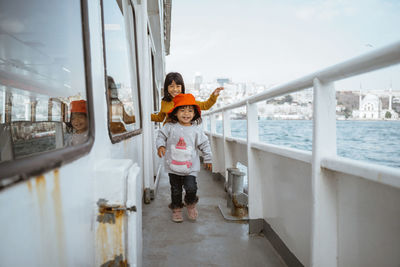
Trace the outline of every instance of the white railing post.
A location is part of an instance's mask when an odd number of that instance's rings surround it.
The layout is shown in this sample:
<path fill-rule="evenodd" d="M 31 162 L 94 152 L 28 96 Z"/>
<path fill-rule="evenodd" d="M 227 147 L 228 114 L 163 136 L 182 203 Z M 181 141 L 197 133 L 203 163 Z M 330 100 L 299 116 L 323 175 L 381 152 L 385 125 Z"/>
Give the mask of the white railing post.
<path fill-rule="evenodd" d="M 255 103 L 251 104 L 247 101 L 247 164 L 248 188 L 249 202 L 249 219 L 258 219 L 263 218 L 262 208 L 262 204 L 261 179 L 262 177 L 259 171 L 260 169 L 257 165 L 256 158 L 254 154 L 255 152 L 251 147 L 251 143 L 259 141 L 258 130 L 258 119 L 257 104 Z"/>
<path fill-rule="evenodd" d="M 210 118 L 210 116 L 202 116 L 202 126 L 204 131 L 208 131 L 208 128 L 207 128 Z"/>
<path fill-rule="evenodd" d="M 231 152 L 229 149 L 228 144 L 226 140 L 227 137 L 231 137 L 231 133 L 230 120 L 231 110 L 227 110 L 223 112 L 223 131 L 224 151 L 224 156 L 225 154 L 224 161 L 225 180 L 227 180 L 228 175 L 227 168 L 234 167 L 233 165 Z"/>
<path fill-rule="evenodd" d="M 216 114 L 211 114 L 210 119 L 210 130 L 211 134 L 217 133 L 216 132 Z"/>
<path fill-rule="evenodd" d="M 214 138 L 214 134 L 216 133 L 216 116 L 215 114 L 211 114 L 209 117 L 210 129 L 210 142 L 211 150 L 213 155 L 212 160 L 212 166 L 213 164 L 212 171 L 213 173 L 219 172 L 220 166 L 218 166 L 218 161 L 216 157 L 217 153 L 217 146 L 216 142 Z"/>
<path fill-rule="evenodd" d="M 335 178 L 331 177 L 330 173 L 321 169 L 321 159 L 326 156 L 336 156 L 336 100 L 334 83 L 323 83 L 315 77 L 314 82 L 313 131 L 312 190 L 312 218 L 311 241 L 311 266 L 317 267 L 318 266 L 330 267 L 337 266 L 338 262 L 338 254 L 337 241 L 338 237 L 337 198 L 337 182 Z"/>
<path fill-rule="evenodd" d="M 229 137 L 231 137 L 231 133 L 230 120 L 231 110 L 227 110 L 223 112 L 223 134 L 224 138 Z"/>

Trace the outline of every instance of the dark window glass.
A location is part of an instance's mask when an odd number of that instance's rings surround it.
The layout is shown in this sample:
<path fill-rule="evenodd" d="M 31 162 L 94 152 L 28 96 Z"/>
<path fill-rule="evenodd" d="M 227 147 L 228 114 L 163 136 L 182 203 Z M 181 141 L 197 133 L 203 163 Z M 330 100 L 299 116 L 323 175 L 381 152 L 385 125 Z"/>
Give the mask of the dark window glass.
<path fill-rule="evenodd" d="M 15 0 L 11 1 L 1 1 L 0 6 L 0 143 L 1 152 L 0 162 L 12 160 L 47 151 L 51 151 L 73 145 L 84 143 L 88 137 L 88 120 L 86 104 L 86 88 L 82 30 L 81 2 L 77 0 L 61 1 L 48 1 L 40 0 L 30 1 Z M 81 117 L 79 123 L 73 121 L 77 116 Z M 75 101 L 79 101 L 80 105 L 74 105 Z"/>
<path fill-rule="evenodd" d="M 112 137 L 120 136 L 137 131 L 141 127 L 138 101 L 139 97 L 139 92 L 137 76 L 137 66 L 135 32 L 135 23 L 130 23 L 134 18 L 134 13 L 130 4 L 124 0 L 120 1 L 110 1 L 103 1 L 105 55 L 106 63 L 107 87 L 109 126 L 110 132 Z"/>

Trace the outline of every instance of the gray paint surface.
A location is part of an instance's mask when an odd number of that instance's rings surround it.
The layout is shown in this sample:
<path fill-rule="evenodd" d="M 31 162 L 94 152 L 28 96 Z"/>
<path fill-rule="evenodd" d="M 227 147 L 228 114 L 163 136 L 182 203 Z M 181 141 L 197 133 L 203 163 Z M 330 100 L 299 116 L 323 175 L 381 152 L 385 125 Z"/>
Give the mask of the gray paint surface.
<path fill-rule="evenodd" d="M 222 182 L 212 176 L 210 172 L 201 170 L 197 179 L 199 200 L 198 206 L 199 216 L 196 222 L 189 222 L 186 211 L 184 207 L 184 223 L 175 223 L 171 221 L 171 210 L 167 207 L 170 202 L 170 194 L 169 179 L 166 174 L 161 177 L 155 200 L 148 205 L 143 205 L 143 266 L 228 266 L 232 267 L 239 266 L 286 266 L 282 260 L 266 238 L 262 235 L 248 234 L 248 224 L 224 221 L 217 205 L 226 205 L 225 193 Z"/>

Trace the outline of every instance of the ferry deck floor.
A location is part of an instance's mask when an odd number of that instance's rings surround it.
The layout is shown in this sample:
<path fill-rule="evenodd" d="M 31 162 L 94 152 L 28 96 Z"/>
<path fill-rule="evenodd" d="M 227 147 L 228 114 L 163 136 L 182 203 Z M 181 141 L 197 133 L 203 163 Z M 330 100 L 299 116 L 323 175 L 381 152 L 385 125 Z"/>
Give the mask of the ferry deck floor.
<path fill-rule="evenodd" d="M 170 202 L 170 191 L 168 174 L 164 174 L 160 180 L 155 198 L 149 205 L 143 204 L 143 266 L 149 267 L 218 266 L 238 267 L 243 266 L 286 266 L 283 261 L 266 238 L 262 235 L 248 234 L 248 224 L 226 221 L 223 217 L 218 207 L 219 204 L 226 205 L 226 199 L 222 181 L 214 176 L 208 171 L 202 169 L 197 177 L 199 201 L 198 206 L 199 216 L 196 222 L 188 222 L 186 209 L 183 210 L 184 221 L 180 223 L 171 222 L 171 210 L 167 207 Z"/>

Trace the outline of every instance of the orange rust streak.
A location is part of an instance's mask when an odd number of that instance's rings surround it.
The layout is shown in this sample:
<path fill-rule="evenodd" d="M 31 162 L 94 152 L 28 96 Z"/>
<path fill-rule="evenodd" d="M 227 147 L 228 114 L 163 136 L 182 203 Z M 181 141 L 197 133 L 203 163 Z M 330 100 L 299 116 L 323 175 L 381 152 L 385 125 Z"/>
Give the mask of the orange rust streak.
<path fill-rule="evenodd" d="M 54 171 L 54 188 L 52 194 L 54 202 L 53 205 L 55 217 L 56 224 L 55 226 L 56 230 L 58 247 L 59 251 L 59 262 L 61 266 L 65 264 L 66 262 L 65 257 L 64 234 L 64 229 L 62 209 L 61 190 L 60 185 L 59 170 L 57 169 L 55 170 Z"/>
<path fill-rule="evenodd" d="M 100 223 L 99 222 L 98 227 L 96 234 L 97 246 L 97 251 L 100 252 L 102 258 L 101 262 L 106 262 L 108 257 L 107 251 L 108 253 L 110 250 L 108 241 L 107 226 L 106 224 Z"/>
<path fill-rule="evenodd" d="M 98 228 L 96 232 L 96 236 L 97 250 L 101 255 L 102 262 L 107 262 L 108 260 L 112 260 L 112 255 L 120 255 L 122 254 L 125 258 L 124 247 L 124 235 L 123 237 L 124 231 L 123 224 L 124 220 L 124 216 L 125 212 L 123 211 L 114 211 L 115 219 L 115 224 L 103 223 L 99 223 Z"/>
<path fill-rule="evenodd" d="M 116 217 L 116 221 L 115 228 L 116 226 L 115 233 L 115 238 L 116 236 L 115 245 L 116 246 L 115 249 L 116 249 L 115 254 L 118 255 L 122 254 L 124 256 L 123 236 L 124 230 L 123 232 L 123 227 L 124 211 L 118 211 L 115 213 Z"/>
<path fill-rule="evenodd" d="M 46 196 L 46 181 L 44 176 L 42 175 L 36 177 L 36 186 L 38 198 L 39 204 L 39 206 L 41 210 L 42 215 L 44 215 L 43 205 L 45 204 Z"/>
<path fill-rule="evenodd" d="M 27 186 L 30 193 L 32 193 L 32 185 L 31 180 L 28 180 L 27 182 Z"/>
<path fill-rule="evenodd" d="M 44 260 L 46 256 L 45 255 L 45 251 L 50 247 L 49 240 L 45 237 L 46 233 L 46 226 L 45 222 L 49 221 L 48 220 L 46 209 L 46 181 L 44 176 L 42 175 L 41 175 L 36 177 L 35 182 L 36 192 L 38 204 L 38 206 L 40 214 L 39 221 L 40 219 L 40 229 L 41 233 L 40 238 L 40 243 L 41 249 L 40 258 Z"/>

